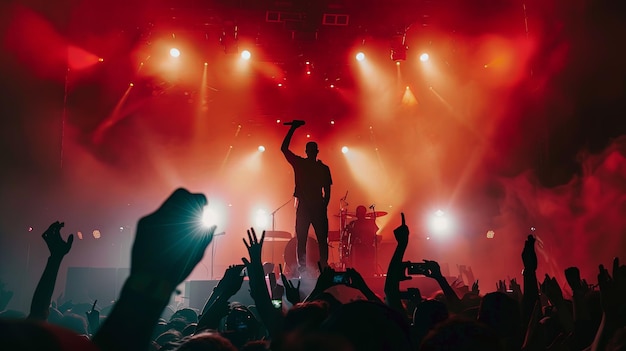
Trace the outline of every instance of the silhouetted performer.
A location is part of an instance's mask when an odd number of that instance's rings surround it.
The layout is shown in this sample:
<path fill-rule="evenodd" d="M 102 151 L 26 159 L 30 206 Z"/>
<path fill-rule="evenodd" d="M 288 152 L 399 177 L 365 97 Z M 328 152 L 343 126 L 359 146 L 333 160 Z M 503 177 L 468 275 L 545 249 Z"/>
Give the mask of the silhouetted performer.
<path fill-rule="evenodd" d="M 327 243 L 328 229 L 327 207 L 330 201 L 332 180 L 329 167 L 317 159 L 318 152 L 318 145 L 314 142 L 307 142 L 305 152 L 307 157 L 303 158 L 294 154 L 289 147 L 294 131 L 304 125 L 304 121 L 295 120 L 284 124 L 291 126 L 282 143 L 281 150 L 294 171 L 295 183 L 294 195 L 297 199 L 296 222 L 297 252 L 297 258 L 300 274 L 304 271 L 307 263 L 306 256 L 306 247 L 310 224 L 314 228 L 319 247 L 321 268 L 327 267 L 328 255 L 328 247 Z"/>
<path fill-rule="evenodd" d="M 376 223 L 374 218 L 367 215 L 367 208 L 361 205 L 356 207 L 356 219 L 350 222 L 347 228 L 350 234 L 349 240 L 350 242 L 350 254 L 353 268 L 360 272 L 365 277 L 369 277 L 374 276 L 376 269 L 376 259 L 375 255 L 376 243 L 376 234 L 379 228 Z"/>

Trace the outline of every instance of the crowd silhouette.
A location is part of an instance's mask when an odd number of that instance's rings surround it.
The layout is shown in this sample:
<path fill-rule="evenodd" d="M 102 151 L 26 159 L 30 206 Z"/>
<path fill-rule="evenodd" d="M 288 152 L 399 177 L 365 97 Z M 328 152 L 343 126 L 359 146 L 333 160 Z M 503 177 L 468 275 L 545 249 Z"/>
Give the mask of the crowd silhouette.
<path fill-rule="evenodd" d="M 537 277 L 538 262 L 533 235 L 520 244 L 521 257 L 515 258 L 523 270 L 522 284 L 513 279 L 480 285 L 470 267 L 459 266 L 460 279 L 451 284 L 442 273 L 438 262 L 430 260 L 416 263 L 403 261 L 411 233 L 403 215 L 393 233 L 397 244 L 386 273 L 383 296 L 377 296 L 356 269 L 337 272 L 323 262 L 319 264 L 314 288 L 306 295 L 300 288 L 300 281 L 290 280 L 281 273 L 280 279 L 265 279 L 274 272 L 265 268 L 261 256 L 265 235 L 250 228 L 242 237 L 249 256 L 233 261 L 211 293 L 207 291 L 206 303 L 201 312 L 187 307 L 174 311 L 169 304 L 172 295 L 200 261 L 211 242 L 216 228 L 204 228 L 198 220 L 207 201 L 204 195 L 178 189 L 171 194 L 157 210 L 139 220 L 132 249 L 130 273 L 114 305 L 101 308 L 93 301 L 69 302 L 51 301 L 57 275 L 65 255 L 72 251 L 73 236 L 62 239 L 63 222 L 52 223 L 42 236 L 51 254 L 34 292 L 28 314 L 6 309 L 13 296 L 10 286 L 0 285 L 0 349 L 7 350 L 284 350 L 503 350 L 626 350 L 626 267 L 615 257 L 609 267 L 599 262 L 597 277 L 582 278 L 578 267 L 565 268 L 566 286 L 551 276 Z M 400 290 L 401 281 L 411 279 L 413 274 L 423 275 L 438 282 L 440 289 L 434 296 L 423 297 L 418 289 Z M 247 306 L 232 300 L 247 276 L 254 305 Z M 346 299 L 335 292 L 338 287 L 354 290 L 354 298 Z M 493 292 L 482 285 L 495 287 Z"/>

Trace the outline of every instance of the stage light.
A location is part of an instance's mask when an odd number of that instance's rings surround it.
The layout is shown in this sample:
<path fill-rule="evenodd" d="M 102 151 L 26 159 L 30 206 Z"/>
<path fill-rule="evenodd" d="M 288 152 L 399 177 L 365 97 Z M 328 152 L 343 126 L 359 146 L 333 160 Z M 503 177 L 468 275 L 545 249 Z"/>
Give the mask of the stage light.
<path fill-rule="evenodd" d="M 178 58 L 179 57 L 181 53 L 180 52 L 177 48 L 171 48 L 169 52 L 170 56 L 176 58 Z"/>
<path fill-rule="evenodd" d="M 207 62 L 204 62 L 204 65 L 205 67 L 209 65 L 208 64 Z"/>
<path fill-rule="evenodd" d="M 312 74 L 310 73 L 312 72 L 307 70 L 306 73 L 308 75 Z"/>
<path fill-rule="evenodd" d="M 341 149 L 341 151 L 344 155 L 345 154 L 349 152 L 349 148 L 347 146 L 343 146 Z"/>
<path fill-rule="evenodd" d="M 442 235 L 448 233 L 450 229 L 451 225 L 450 220 L 445 214 L 442 210 L 438 210 L 429 218 L 429 227 L 432 234 Z"/>
<path fill-rule="evenodd" d="M 264 152 L 266 150 L 264 146 L 263 145 L 259 145 L 261 146 L 258 146 L 258 151 L 260 152 Z"/>
<path fill-rule="evenodd" d="M 28 232 L 32 232 L 33 231 L 33 227 L 28 227 L 27 230 Z"/>
<path fill-rule="evenodd" d="M 278 83 L 277 86 L 279 87 L 283 87 L 283 84 L 282 83 Z"/>
<path fill-rule="evenodd" d="M 328 87 L 333 88 L 336 86 L 334 84 L 329 84 L 331 85 Z"/>
<path fill-rule="evenodd" d="M 280 124 L 281 122 L 280 118 L 279 120 L 278 118 L 276 121 L 277 124 Z"/>
<path fill-rule="evenodd" d="M 488 230 L 490 231 L 487 231 L 486 236 L 489 240 L 490 239 L 494 238 L 495 234 L 496 233 L 492 230 Z"/>
<path fill-rule="evenodd" d="M 271 223 L 269 216 L 266 211 L 262 209 L 258 209 L 255 214 L 254 223 L 255 223 L 255 227 L 262 229 L 267 229 L 269 224 Z"/>
<path fill-rule="evenodd" d="M 251 57 L 251 52 L 247 50 L 243 50 L 241 53 L 241 58 L 245 60 L 249 60 Z"/>
<path fill-rule="evenodd" d="M 77 236 L 79 240 L 83 240 L 83 235 L 81 231 L 78 231 L 77 234 Z"/>
<path fill-rule="evenodd" d="M 365 58 L 365 54 L 362 52 L 358 52 L 355 57 L 356 57 L 357 62 L 358 61 L 363 61 Z"/>
<path fill-rule="evenodd" d="M 99 63 L 100 62 L 104 62 L 104 58 L 98 58 Z"/>
<path fill-rule="evenodd" d="M 100 239 L 101 237 L 101 233 L 98 229 L 94 229 L 96 230 L 93 230 L 92 234 L 94 238 L 95 239 Z"/>
<path fill-rule="evenodd" d="M 427 53 L 422 53 L 419 58 L 421 62 L 427 62 L 429 59 L 429 54 Z"/>
<path fill-rule="evenodd" d="M 132 83 L 129 83 L 129 87 L 134 87 L 134 83 L 130 82 Z"/>
<path fill-rule="evenodd" d="M 208 208 L 204 208 L 202 217 L 201 221 L 203 226 L 207 228 L 212 226 L 216 224 L 217 220 L 217 216 L 215 212 L 212 209 Z"/>
<path fill-rule="evenodd" d="M 331 125 L 334 125 L 335 123 L 334 119 L 333 121 L 332 119 L 330 122 Z"/>

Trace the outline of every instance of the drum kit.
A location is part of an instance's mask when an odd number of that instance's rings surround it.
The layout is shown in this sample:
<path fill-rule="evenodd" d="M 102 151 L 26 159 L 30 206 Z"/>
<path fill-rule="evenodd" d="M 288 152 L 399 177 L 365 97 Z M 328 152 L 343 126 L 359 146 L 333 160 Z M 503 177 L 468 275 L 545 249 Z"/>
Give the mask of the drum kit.
<path fill-rule="evenodd" d="M 335 217 L 339 217 L 341 231 L 331 232 L 335 235 L 332 235 L 330 231 L 328 239 L 330 243 L 334 241 L 339 243 L 339 264 L 335 267 L 339 269 L 344 269 L 351 264 L 352 248 L 355 243 L 356 238 L 350 227 L 348 220 L 358 218 L 355 212 L 348 212 L 346 208 L 342 206 L 339 213 L 334 215 Z M 382 211 L 373 211 L 365 213 L 365 219 L 372 220 L 386 215 L 389 213 Z M 378 243 L 381 239 L 381 235 L 376 235 L 376 239 L 374 241 L 375 252 L 377 252 Z"/>
<path fill-rule="evenodd" d="M 352 257 L 352 247 L 355 243 L 355 237 L 351 231 L 349 220 L 357 219 L 356 213 L 347 211 L 347 202 L 342 198 L 339 214 L 333 215 L 339 218 L 339 224 L 340 230 L 332 231 L 328 231 L 328 239 L 329 245 L 334 242 L 338 243 L 339 262 L 330 265 L 336 269 L 343 270 L 351 265 Z M 297 239 L 288 232 L 273 230 L 274 226 L 272 222 L 272 230 L 268 231 L 265 232 L 265 242 L 271 242 L 269 250 L 263 252 L 263 261 L 276 262 L 276 251 L 280 252 L 283 251 L 283 257 L 285 264 L 285 274 L 289 275 L 290 272 L 295 272 L 298 266 L 296 249 L 297 243 Z M 320 257 L 317 240 L 313 237 L 309 237 L 307 241 L 307 266 L 315 267 Z M 374 205 L 370 206 L 371 211 L 365 214 L 365 219 L 372 220 L 389 214 L 383 211 L 375 211 Z M 377 264 L 377 247 L 381 237 L 379 234 L 374 241 L 376 266 Z"/>

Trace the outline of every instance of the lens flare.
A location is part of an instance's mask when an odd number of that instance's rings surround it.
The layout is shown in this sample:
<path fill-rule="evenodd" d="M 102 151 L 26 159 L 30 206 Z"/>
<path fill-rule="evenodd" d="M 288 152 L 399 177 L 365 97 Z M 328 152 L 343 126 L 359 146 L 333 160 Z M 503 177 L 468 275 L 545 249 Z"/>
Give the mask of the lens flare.
<path fill-rule="evenodd" d="M 181 53 L 179 49 L 175 48 L 171 48 L 169 52 L 170 56 L 176 58 L 178 58 L 179 57 Z"/>

